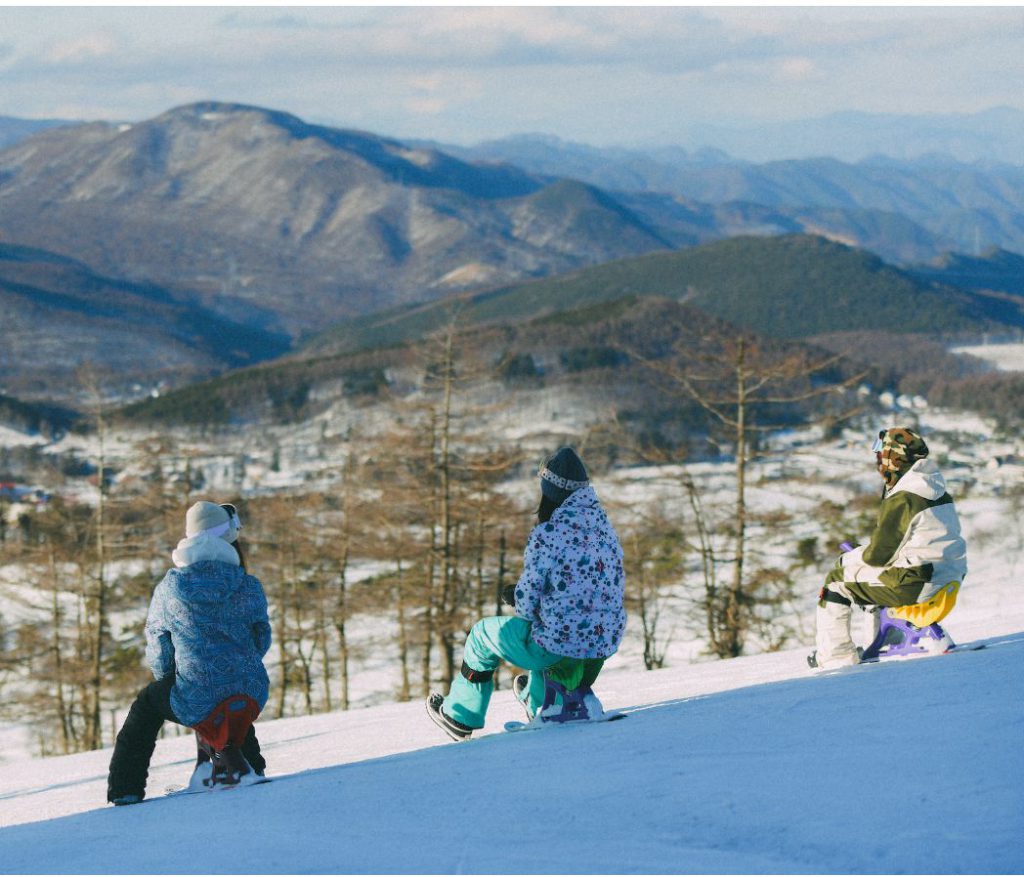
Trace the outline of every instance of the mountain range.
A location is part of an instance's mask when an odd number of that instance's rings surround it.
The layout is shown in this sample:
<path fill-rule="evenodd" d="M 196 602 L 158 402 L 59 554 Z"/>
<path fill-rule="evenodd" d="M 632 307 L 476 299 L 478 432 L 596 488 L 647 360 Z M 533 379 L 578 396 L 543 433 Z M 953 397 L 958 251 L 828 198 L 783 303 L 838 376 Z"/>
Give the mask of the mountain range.
<path fill-rule="evenodd" d="M 817 156 L 832 156 L 845 162 L 858 162 L 880 156 L 909 161 L 932 157 L 970 164 L 978 162 L 1000 162 L 1019 165 L 1024 154 L 1024 110 L 1006 106 L 998 106 L 974 113 L 945 113 L 907 114 L 846 111 L 813 118 L 784 120 L 746 125 L 692 125 L 683 144 L 696 148 L 712 144 L 746 161 L 765 162 Z"/>
<path fill-rule="evenodd" d="M 31 398 L 63 398 L 78 388 L 76 373 L 85 362 L 104 370 L 131 377 L 145 375 L 146 381 L 177 384 L 285 352 L 289 345 L 288 337 L 240 323 L 212 312 L 198 302 L 175 298 L 154 284 L 103 276 L 72 258 L 22 246 L 0 243 L 0 312 L 2 316 L 0 363 L 4 390 Z"/>
<path fill-rule="evenodd" d="M 1010 298 L 966 296 L 947 290 L 930 312 L 944 332 L 1018 325 L 1019 258 L 1008 245 L 1004 257 L 942 255 L 945 238 L 927 225 L 955 215 L 966 228 L 978 213 L 1009 236 L 1024 234 L 1024 169 L 1000 166 L 968 168 L 950 162 L 845 164 L 832 159 L 757 166 L 718 153 L 663 150 L 654 157 L 545 141 L 543 162 L 532 161 L 530 140 L 504 161 L 496 151 L 474 154 L 310 124 L 284 112 L 235 104 L 208 102 L 176 108 L 139 124 L 98 123 L 58 126 L 47 123 L 0 152 L 0 343 L 5 369 L 1 390 L 36 399 L 73 399 L 76 364 L 86 360 L 116 372 L 125 386 L 181 383 L 278 355 L 340 324 L 355 332 L 382 321 L 393 326 L 436 302 L 471 294 L 473 302 L 525 301 L 540 290 L 571 305 L 576 273 L 607 264 L 609 272 L 582 276 L 608 299 L 638 291 L 686 298 L 689 289 L 712 291 L 696 305 L 741 324 L 756 311 L 759 331 L 785 313 L 793 335 L 804 334 L 809 313 L 827 323 L 840 299 L 818 282 L 811 302 L 799 277 L 825 277 L 849 290 L 922 289 L 934 283 L 999 290 Z M 899 276 L 878 260 L 838 259 L 855 246 L 915 267 Z M 506 299 L 506 290 L 529 281 L 542 282 L 528 296 Z M 755 240 L 795 240 L 810 233 L 817 244 L 773 246 Z M 736 251 L 714 243 L 744 235 Z M 736 302 L 738 289 L 755 296 L 757 304 Z"/>
<path fill-rule="evenodd" d="M 473 286 L 559 272 L 671 244 L 607 195 L 577 182 L 549 181 L 514 168 L 469 164 L 441 153 L 358 132 L 311 126 L 288 114 L 250 107 L 209 103 L 183 107 L 137 125 L 91 124 L 45 131 L 0 153 L 0 236 L 7 241 L 76 258 L 102 275 L 155 284 L 177 296 L 196 299 L 220 314 L 251 324 L 297 333 L 386 306 Z"/>
<path fill-rule="evenodd" d="M 892 261 L 903 264 L 935 258 L 945 251 L 975 252 L 993 246 L 1024 253 L 1024 169 L 1018 157 L 1014 163 L 964 163 L 941 154 L 906 160 L 877 156 L 852 163 L 832 157 L 810 158 L 755 163 L 733 159 L 721 152 L 705 150 L 690 152 L 680 148 L 648 150 L 602 149 L 545 136 L 519 136 L 468 147 L 433 144 L 469 161 L 506 162 L 533 172 L 572 177 L 616 193 L 627 204 L 643 213 L 639 194 L 657 193 L 718 211 L 755 205 L 766 233 L 802 231 L 823 234 L 871 250 Z M 754 216 L 748 218 L 747 229 L 754 231 Z"/>
<path fill-rule="evenodd" d="M 0 150 L 39 132 L 50 128 L 75 125 L 80 123 L 61 120 L 41 120 L 27 119 L 5 116 L 0 116 Z"/>
<path fill-rule="evenodd" d="M 820 238 L 796 235 L 773 238 L 740 237 L 683 250 L 649 254 L 582 269 L 571 274 L 387 310 L 354 319 L 315 336 L 287 356 L 135 404 L 121 414 L 126 423 L 183 424 L 304 423 L 337 406 L 378 411 L 416 391 L 436 354 L 437 338 L 453 329 L 463 391 L 519 408 L 556 397 L 567 410 L 603 411 L 636 439 L 671 443 L 699 442 L 712 426 L 696 404 L 692 406 L 635 360 L 669 360 L 677 370 L 698 371 L 741 334 L 769 356 L 827 359 L 826 351 L 848 355 L 820 379 L 835 384 L 858 372 L 877 388 L 898 387 L 905 376 L 914 377 L 916 391 L 925 392 L 936 381 L 950 385 L 973 374 L 971 367 L 932 339 L 1024 329 L 1024 300 L 962 290 L 910 276 L 872 255 Z M 930 364 L 924 375 L 918 366 L 922 358 Z"/>

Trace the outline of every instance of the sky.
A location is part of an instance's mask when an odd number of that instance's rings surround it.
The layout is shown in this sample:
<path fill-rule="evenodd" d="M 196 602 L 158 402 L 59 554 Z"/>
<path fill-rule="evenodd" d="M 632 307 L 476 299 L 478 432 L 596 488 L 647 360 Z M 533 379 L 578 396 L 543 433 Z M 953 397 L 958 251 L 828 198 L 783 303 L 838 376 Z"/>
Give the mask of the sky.
<path fill-rule="evenodd" d="M 746 6 L 401 6 L 53 7 L 0 5 L 0 115 L 28 118 L 140 121 L 179 105 L 210 99 L 253 104 L 291 112 L 310 122 L 357 128 L 399 138 L 426 138 L 468 145 L 517 133 L 538 132 L 598 145 L 652 145 L 679 142 L 694 124 L 741 125 L 816 117 L 846 111 L 916 114 L 973 113 L 1001 105 L 1024 110 L 1024 7 Z"/>

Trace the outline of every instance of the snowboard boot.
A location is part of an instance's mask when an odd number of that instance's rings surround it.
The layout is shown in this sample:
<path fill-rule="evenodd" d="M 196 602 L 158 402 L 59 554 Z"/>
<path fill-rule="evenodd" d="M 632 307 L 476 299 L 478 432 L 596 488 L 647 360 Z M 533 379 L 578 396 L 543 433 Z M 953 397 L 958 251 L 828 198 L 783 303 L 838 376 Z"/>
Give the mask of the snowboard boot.
<path fill-rule="evenodd" d="M 860 654 L 851 637 L 850 627 L 852 600 L 826 585 L 821 591 L 816 613 L 815 653 L 807 660 L 812 669 L 827 671 L 860 663 Z"/>
<path fill-rule="evenodd" d="M 213 777 L 214 769 L 210 756 L 210 752 L 196 732 L 197 750 L 197 757 L 195 766 L 187 787 L 191 791 L 198 791 L 210 787 Z"/>
<path fill-rule="evenodd" d="M 528 694 L 529 684 L 529 674 L 518 674 L 514 677 L 512 687 L 515 698 L 523 707 L 526 718 L 528 724 L 533 718 L 529 705 L 529 698 Z"/>
<path fill-rule="evenodd" d="M 818 656 L 817 650 L 813 650 L 810 654 L 805 657 L 809 668 L 814 670 L 819 669 Z M 848 662 L 851 666 L 862 662 L 865 651 L 861 646 L 855 646 L 856 660 Z M 844 666 L 847 664 L 842 664 L 838 666 Z M 831 669 L 835 669 L 834 665 Z"/>
<path fill-rule="evenodd" d="M 603 705 L 592 689 L 587 688 L 584 693 L 583 699 L 584 705 L 590 720 L 598 719 L 604 716 L 604 712 Z"/>
<path fill-rule="evenodd" d="M 188 785 L 189 790 L 194 791 L 222 786 L 248 785 L 264 780 L 263 773 L 252 768 L 237 745 L 230 742 L 222 749 L 216 750 L 196 731 L 197 745 L 197 759 L 193 774 Z"/>
<path fill-rule="evenodd" d="M 461 741 L 469 739 L 474 729 L 447 716 L 442 709 L 444 696 L 436 692 L 432 692 L 427 699 L 426 708 L 429 716 L 450 738 L 456 741 Z"/>

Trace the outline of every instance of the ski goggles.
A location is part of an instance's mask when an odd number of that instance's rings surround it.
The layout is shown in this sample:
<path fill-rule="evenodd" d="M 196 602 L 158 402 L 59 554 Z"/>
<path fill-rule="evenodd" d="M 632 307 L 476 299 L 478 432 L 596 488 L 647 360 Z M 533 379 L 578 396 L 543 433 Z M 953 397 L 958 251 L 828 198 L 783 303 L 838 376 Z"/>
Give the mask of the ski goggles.
<path fill-rule="evenodd" d="M 233 526 L 237 530 L 241 530 L 243 526 L 240 517 L 236 508 L 233 504 L 228 503 L 224 503 L 219 506 L 228 513 L 229 517 L 228 526 Z"/>
<path fill-rule="evenodd" d="M 875 453 L 879 453 L 883 450 L 884 446 L 884 437 L 887 431 L 883 429 L 879 431 L 877 440 L 874 443 L 871 450 Z"/>

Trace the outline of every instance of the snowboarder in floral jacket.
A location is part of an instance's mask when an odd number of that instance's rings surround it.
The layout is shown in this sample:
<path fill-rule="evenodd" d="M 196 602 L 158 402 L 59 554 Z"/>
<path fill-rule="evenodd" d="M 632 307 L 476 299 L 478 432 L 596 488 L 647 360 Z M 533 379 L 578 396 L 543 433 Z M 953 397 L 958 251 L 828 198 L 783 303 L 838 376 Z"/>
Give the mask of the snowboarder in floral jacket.
<path fill-rule="evenodd" d="M 901 607 L 926 602 L 952 582 L 962 582 L 966 574 L 966 548 L 955 507 L 938 466 L 928 458 L 929 450 L 922 436 L 908 428 L 898 427 L 880 431 L 874 446 L 876 467 L 884 482 L 883 495 L 871 540 L 842 554 L 821 589 L 816 618 L 816 649 L 811 663 L 824 670 L 859 663 L 859 656 L 850 634 L 851 604 L 862 606 Z"/>
<path fill-rule="evenodd" d="M 453 737 L 464 738 L 483 726 L 493 687 L 492 675 L 502 660 L 531 672 L 524 690 L 518 693 L 531 716 L 544 700 L 544 669 L 570 664 L 577 683 L 591 685 L 605 659 L 616 653 L 625 629 L 623 553 L 619 539 L 590 483 L 584 464 L 572 448 L 564 447 L 550 458 L 540 472 L 541 499 L 537 525 L 531 533 L 525 550 L 523 572 L 505 602 L 514 603 L 515 615 L 484 618 L 473 627 L 466 641 L 460 675 L 453 681 L 447 698 L 435 692 L 427 701 L 432 717 Z"/>
<path fill-rule="evenodd" d="M 147 659 L 155 680 L 141 690 L 116 740 L 108 777 L 108 801 L 119 805 L 143 800 L 149 765 L 161 725 L 167 720 L 191 727 L 201 722 L 224 699 L 235 694 L 247 694 L 262 708 L 268 699 L 269 679 L 261 660 L 272 644 L 266 597 L 259 579 L 247 574 L 238 535 L 241 522 L 233 506 L 198 501 L 186 514 L 186 536 L 171 555 L 176 568 L 169 570 L 154 590 L 145 626 Z M 254 731 L 251 727 L 241 751 L 255 772 L 262 775 L 266 766 Z"/>

